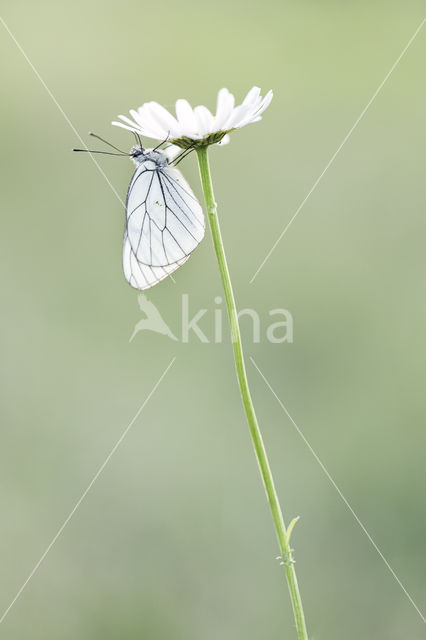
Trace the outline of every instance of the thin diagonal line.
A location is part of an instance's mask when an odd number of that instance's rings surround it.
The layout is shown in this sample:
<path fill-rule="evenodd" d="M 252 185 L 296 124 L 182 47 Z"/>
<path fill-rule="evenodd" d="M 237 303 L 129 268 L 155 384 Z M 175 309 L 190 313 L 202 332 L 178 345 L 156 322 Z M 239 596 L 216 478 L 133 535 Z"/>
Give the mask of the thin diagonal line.
<path fill-rule="evenodd" d="M 105 468 L 108 463 L 119 447 L 137 419 L 176 360 L 176 357 L 173 357 L 169 364 L 163 372 L 158 380 L 122 434 L 119 439 L 95 474 L 87 487 L 77 502 L 40 558 L 15 596 L 3 614 L 0 619 L 0 624 L 2 623 L 44 560 L 60 536 L 91 489 Z"/>
<path fill-rule="evenodd" d="M 405 54 L 424 25 L 426 17 L 421 22 L 388 72 L 346 135 L 337 149 L 332 156 L 322 172 L 312 186 L 279 236 L 248 283 L 252 284 L 261 270 L 272 254 L 289 228 L 304 206 L 342 149 L 376 98 L 391 75 Z"/>
<path fill-rule="evenodd" d="M 329 472 L 292 417 L 285 406 L 272 387 L 252 357 L 250 356 L 251 362 L 263 380 L 278 402 L 280 406 L 291 422 L 306 445 L 314 457 L 328 479 L 337 492 L 344 503 L 385 564 L 388 569 L 411 603 L 425 624 L 426 619 L 421 611 L 399 578 L 368 531 L 355 512 Z"/>
<path fill-rule="evenodd" d="M 84 148 L 86 148 L 85 143 L 68 116 L 63 109 L 30 59 L 4 20 L 2 16 L 0 16 L 0 20 L 6 30 L 25 59 L 37 77 L 52 100 L 70 127 L 81 143 Z M 91 158 L 99 171 L 107 182 L 114 193 L 124 208 L 124 203 L 120 196 L 114 187 L 93 155 L 89 152 Z"/>

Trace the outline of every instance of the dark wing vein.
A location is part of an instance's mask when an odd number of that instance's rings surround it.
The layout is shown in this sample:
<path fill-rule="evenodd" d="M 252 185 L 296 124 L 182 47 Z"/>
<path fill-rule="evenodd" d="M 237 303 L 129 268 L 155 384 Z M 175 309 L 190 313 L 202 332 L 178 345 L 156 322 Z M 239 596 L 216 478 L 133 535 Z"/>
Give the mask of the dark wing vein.
<path fill-rule="evenodd" d="M 164 177 L 171 182 L 178 185 L 181 190 L 183 191 L 196 202 L 198 203 L 198 201 L 194 194 L 190 192 L 177 180 L 170 174 L 163 173 Z"/>
<path fill-rule="evenodd" d="M 168 210 L 173 214 L 176 219 L 184 228 L 191 237 L 197 242 L 199 241 L 190 230 L 179 217 L 175 211 L 171 207 L 167 202 L 166 195 L 165 197 L 163 186 L 160 179 L 161 186 L 166 207 L 167 211 Z M 164 186 L 167 190 L 168 194 L 173 202 L 178 208 L 189 222 L 193 223 L 193 219 L 196 219 L 194 215 L 192 220 L 175 199 L 166 183 Z M 184 204 L 189 208 L 188 205 Z M 168 231 L 171 233 L 169 228 Z"/>

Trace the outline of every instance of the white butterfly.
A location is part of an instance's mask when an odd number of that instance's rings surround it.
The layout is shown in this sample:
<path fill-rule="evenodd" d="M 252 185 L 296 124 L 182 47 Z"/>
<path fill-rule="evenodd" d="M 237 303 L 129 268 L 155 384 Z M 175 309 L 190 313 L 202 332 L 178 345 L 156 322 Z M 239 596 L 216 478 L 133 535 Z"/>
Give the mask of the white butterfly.
<path fill-rule="evenodd" d="M 165 152 L 157 150 L 147 150 L 137 146 L 132 152 L 132 157 L 138 165 L 128 188 L 126 204 L 126 224 L 124 237 L 123 260 L 124 273 L 128 282 L 137 289 L 148 289 L 172 273 L 185 262 L 204 237 L 205 229 L 204 215 L 200 204 L 179 170 L 171 165 Z"/>
<path fill-rule="evenodd" d="M 132 287 L 141 290 L 150 288 L 171 274 L 185 262 L 204 237 L 205 223 L 202 208 L 196 197 L 178 169 L 172 165 L 170 150 L 145 149 L 139 144 L 131 150 L 130 156 L 137 166 L 128 189 L 126 203 L 126 217 L 123 252 L 123 268 L 126 279 Z"/>

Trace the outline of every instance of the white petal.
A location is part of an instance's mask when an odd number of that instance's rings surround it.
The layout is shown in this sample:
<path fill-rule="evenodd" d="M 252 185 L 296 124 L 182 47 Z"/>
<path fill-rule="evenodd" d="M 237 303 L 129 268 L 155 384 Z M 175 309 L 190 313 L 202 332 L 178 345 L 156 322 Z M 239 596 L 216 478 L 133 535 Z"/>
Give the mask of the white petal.
<path fill-rule="evenodd" d="M 129 113 L 133 118 L 136 123 L 141 127 L 144 128 L 144 124 L 143 121 L 141 121 L 138 111 L 134 109 L 130 109 Z"/>
<path fill-rule="evenodd" d="M 250 105 L 256 102 L 260 96 L 260 91 L 261 91 L 259 87 L 254 86 L 247 94 L 247 95 L 243 102 L 244 105 Z"/>
<path fill-rule="evenodd" d="M 273 96 L 273 94 L 272 90 L 270 90 L 263 99 L 261 103 L 260 107 L 256 112 L 256 116 L 260 116 L 266 109 L 270 104 L 272 100 Z"/>
<path fill-rule="evenodd" d="M 222 139 L 221 141 L 217 143 L 219 147 L 220 146 L 224 146 L 230 143 L 230 135 L 228 134 L 226 134 Z"/>
<path fill-rule="evenodd" d="M 141 133 L 140 129 L 138 127 L 134 126 L 132 127 L 120 122 L 114 121 L 113 120 L 112 125 L 114 125 L 130 131 L 134 131 L 140 133 Z"/>
<path fill-rule="evenodd" d="M 165 130 L 152 115 L 148 104 L 144 104 L 138 109 L 137 113 L 134 117 L 143 129 L 147 136 L 155 139 L 162 140 L 166 138 Z"/>
<path fill-rule="evenodd" d="M 234 109 L 232 114 L 228 120 L 224 124 L 224 129 L 230 129 L 241 126 L 241 122 L 243 122 L 251 112 L 250 111 L 250 107 L 246 105 L 239 105 Z"/>
<path fill-rule="evenodd" d="M 138 114 L 135 110 L 131 110 L 131 114 L 133 115 L 135 122 L 125 116 L 121 115 L 117 116 L 124 121 L 130 127 L 125 127 L 132 131 L 134 130 L 140 133 L 141 135 L 156 139 L 164 139 L 160 134 L 159 138 L 155 126 L 155 122 L 151 128 L 146 126 L 147 122 L 144 118 L 142 121 Z"/>
<path fill-rule="evenodd" d="M 181 136 L 193 137 L 196 131 L 197 124 L 195 116 L 192 108 L 188 101 L 183 99 L 178 99 L 176 103 L 176 114 L 181 130 Z"/>
<path fill-rule="evenodd" d="M 180 128 L 176 119 L 161 105 L 155 102 L 149 102 L 144 105 L 146 113 L 150 115 L 151 121 L 157 123 L 157 130 L 163 135 L 163 139 L 167 139 L 167 136 L 172 137 L 178 137 L 180 134 Z M 142 116 L 140 108 L 139 113 L 139 119 Z"/>
<path fill-rule="evenodd" d="M 238 123 L 234 125 L 237 129 L 247 125 L 261 120 L 261 115 L 269 105 L 272 99 L 273 95 L 272 91 L 269 91 L 266 96 L 262 100 L 258 97 L 254 103 L 248 107 L 248 110 L 245 115 L 241 117 Z"/>
<path fill-rule="evenodd" d="M 197 122 L 197 133 L 202 137 L 212 132 L 213 123 L 214 121 L 213 116 L 207 107 L 203 106 L 197 106 L 194 110 L 194 114 L 196 118 Z"/>
<path fill-rule="evenodd" d="M 225 87 L 219 91 L 217 101 L 216 117 L 216 121 L 214 126 L 214 130 L 218 131 L 222 130 L 224 124 L 230 117 L 234 108 L 235 100 L 233 95 Z"/>
<path fill-rule="evenodd" d="M 127 124 L 132 127 L 138 128 L 139 130 L 140 126 L 137 122 L 133 121 L 127 117 L 123 115 L 119 115 L 118 118 L 123 121 Z"/>

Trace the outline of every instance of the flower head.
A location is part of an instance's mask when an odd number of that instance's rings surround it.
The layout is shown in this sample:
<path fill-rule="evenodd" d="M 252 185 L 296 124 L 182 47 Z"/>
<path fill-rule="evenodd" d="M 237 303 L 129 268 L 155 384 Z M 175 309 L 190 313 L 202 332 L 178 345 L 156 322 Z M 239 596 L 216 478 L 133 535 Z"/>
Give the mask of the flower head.
<path fill-rule="evenodd" d="M 208 108 L 202 105 L 192 108 L 187 100 L 179 99 L 176 103 L 176 117 L 159 104 L 155 102 L 147 102 L 136 110 L 129 110 L 133 120 L 123 115 L 118 116 L 121 122 L 113 122 L 112 124 L 157 140 L 166 140 L 182 148 L 201 146 L 217 143 L 226 143 L 229 139 L 227 133 L 261 119 L 261 115 L 269 105 L 274 94 L 270 91 L 262 98 L 259 87 L 253 87 L 248 93 L 241 105 L 235 106 L 235 98 L 227 89 L 223 88 L 218 92 L 216 114 L 212 114 Z"/>

